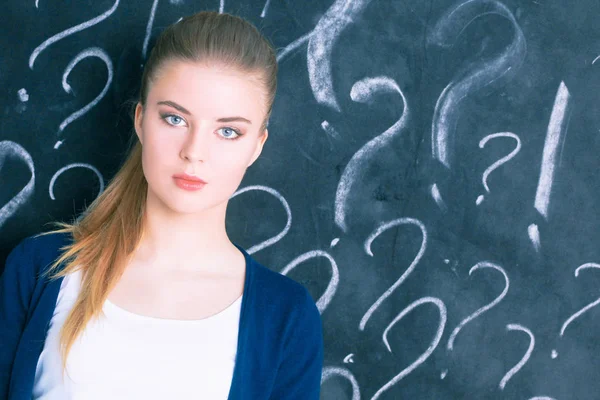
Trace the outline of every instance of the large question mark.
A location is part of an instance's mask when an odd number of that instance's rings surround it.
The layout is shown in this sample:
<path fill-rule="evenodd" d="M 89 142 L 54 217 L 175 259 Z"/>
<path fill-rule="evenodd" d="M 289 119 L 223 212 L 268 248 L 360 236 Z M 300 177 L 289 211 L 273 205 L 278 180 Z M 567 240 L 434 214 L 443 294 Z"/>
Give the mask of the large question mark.
<path fill-rule="evenodd" d="M 276 197 L 282 203 L 287 215 L 287 221 L 283 230 L 277 235 L 251 247 L 247 251 L 248 254 L 253 254 L 261 250 L 274 244 L 283 238 L 287 234 L 290 229 L 292 221 L 292 217 L 291 210 L 287 201 L 278 191 L 269 187 L 260 185 L 251 185 L 238 190 L 230 197 L 230 200 L 243 193 L 254 190 L 264 191 Z"/>
<path fill-rule="evenodd" d="M 458 334 L 464 326 L 498 304 L 507 294 L 509 287 L 509 279 L 503 268 L 491 262 L 485 261 L 480 261 L 469 270 L 469 276 L 475 271 L 480 269 L 489 268 L 493 269 L 499 272 L 503 275 L 505 283 L 505 287 L 500 295 L 496 297 L 493 301 L 480 308 L 460 322 L 458 326 L 453 330 L 447 344 L 447 350 L 452 351 L 453 349 L 455 340 Z"/>
<path fill-rule="evenodd" d="M 104 13 L 92 19 L 70 28 L 59 33 L 51 37 L 34 49 L 29 59 L 29 67 L 33 70 L 34 63 L 41 52 L 54 43 L 71 35 L 78 32 L 89 28 L 104 20 L 113 14 L 116 10 L 119 4 L 119 0 L 116 0 L 112 7 Z"/>
<path fill-rule="evenodd" d="M 0 227 L 22 206 L 30 199 L 33 193 L 35 184 L 35 172 L 33 160 L 29 153 L 20 145 L 18 143 L 10 141 L 0 141 L 0 172 L 8 155 L 9 156 L 18 158 L 26 163 L 31 173 L 31 177 L 28 183 L 11 199 L 0 209 Z"/>
<path fill-rule="evenodd" d="M 335 376 L 340 376 L 344 378 L 350 382 L 352 386 L 352 400 L 360 400 L 360 389 L 358 383 L 356 379 L 350 371 L 344 368 L 336 367 L 324 367 L 321 378 L 321 387 L 323 383 Z"/>
<path fill-rule="evenodd" d="M 363 316 L 359 324 L 359 330 L 364 330 L 366 324 L 372 315 L 384 300 L 392 294 L 408 277 L 413 271 L 424 254 L 427 246 L 427 232 L 423 223 L 417 219 L 409 218 L 399 218 L 383 224 L 370 234 L 364 244 L 365 251 L 368 255 L 373 256 L 371 249 L 371 245 L 378 236 L 389 229 L 401 225 L 415 225 L 420 229 L 422 238 L 420 249 L 410 265 L 396 282 L 382 294 Z"/>
<path fill-rule="evenodd" d="M 451 155 L 449 151 L 449 140 L 453 139 L 458 119 L 458 104 L 471 93 L 499 80 L 510 70 L 519 66 L 525 57 L 526 51 L 526 42 L 522 31 L 510 10 L 500 2 L 493 0 L 471 0 L 456 5 L 447 11 L 440 19 L 432 31 L 428 39 L 431 43 L 445 47 L 450 47 L 469 24 L 478 18 L 488 15 L 495 14 L 504 17 L 510 21 L 514 30 L 513 41 L 494 59 L 471 64 L 446 86 L 437 100 L 432 121 L 432 156 L 437 159 L 447 168 L 451 168 Z M 439 190 L 435 183 L 432 187 L 432 194 L 434 198 L 439 197 Z M 435 202 L 442 204 L 439 198 Z"/>
<path fill-rule="evenodd" d="M 392 352 L 391 348 L 387 340 L 387 335 L 390 329 L 406 315 L 418 306 L 428 303 L 434 304 L 437 308 L 439 312 L 439 324 L 435 336 L 425 352 L 420 355 L 417 359 L 381 387 L 370 400 L 376 400 L 385 392 L 409 374 L 420 365 L 426 361 L 437 347 L 443 334 L 447 319 L 447 312 L 445 304 L 439 298 L 433 297 L 424 297 L 412 303 L 403 310 L 394 319 L 387 327 L 383 334 L 383 340 L 385 345 L 390 353 Z"/>
<path fill-rule="evenodd" d="M 345 232 L 347 229 L 346 220 L 346 205 L 349 194 L 355 182 L 360 175 L 362 168 L 362 164 L 366 162 L 369 158 L 379 150 L 388 146 L 391 141 L 406 125 L 409 114 L 408 104 L 402 91 L 395 81 L 388 77 L 380 76 L 378 77 L 362 79 L 353 85 L 350 95 L 353 101 L 363 103 L 371 102 L 375 94 L 381 92 L 386 93 L 395 92 L 399 93 L 403 101 L 403 111 L 400 119 L 384 132 L 369 141 L 355 153 L 346 166 L 342 174 L 336 191 L 335 204 L 335 223 Z"/>
<path fill-rule="evenodd" d="M 488 176 L 496 169 L 513 158 L 521 149 L 521 143 L 520 139 L 516 134 L 509 132 L 501 132 L 499 133 L 491 134 L 483 138 L 479 143 L 479 147 L 483 149 L 487 142 L 492 139 L 500 137 L 506 137 L 513 138 L 516 142 L 516 147 L 507 155 L 501 158 L 495 162 L 484 171 L 482 181 L 485 189 L 489 194 L 490 190 L 487 181 Z M 484 195 L 479 195 L 475 203 L 478 205 L 484 200 Z"/>
<path fill-rule="evenodd" d="M 107 81 L 101 93 L 88 104 L 65 119 L 59 126 L 59 133 L 63 131 L 70 123 L 81 117 L 91 110 L 94 106 L 98 104 L 102 98 L 106 95 L 113 78 L 113 66 L 109 56 L 102 48 L 93 47 L 82 51 L 71 61 L 65 70 L 62 80 L 62 84 L 63 88 L 66 93 L 72 93 L 72 88 L 67 81 L 69 75 L 76 65 L 82 60 L 89 57 L 96 57 L 101 59 L 106 64 L 108 72 Z M 58 140 L 53 148 L 56 149 L 64 143 L 64 140 Z"/>
<path fill-rule="evenodd" d="M 521 360 L 507 372 L 501 380 L 499 387 L 502 391 L 504 389 L 508 381 L 526 364 L 530 357 L 533 351 L 535 344 L 535 338 L 533 334 L 530 330 L 523 326 L 518 324 L 508 324 L 506 329 L 510 331 L 515 330 L 525 332 L 529 336 L 530 340 L 529 346 Z"/>
<path fill-rule="evenodd" d="M 341 33 L 346 27 L 352 23 L 354 18 L 369 4 L 370 0 L 337 0 L 327 11 L 321 18 L 315 27 L 312 34 L 308 36 L 307 63 L 310 84 L 315 97 L 318 103 L 323 104 L 339 112 L 340 108 L 333 89 L 331 73 L 331 55 L 334 44 Z"/>
<path fill-rule="evenodd" d="M 84 168 L 89 169 L 95 173 L 98 178 L 100 187 L 97 196 L 101 194 L 104 190 L 104 179 L 102 175 L 98 169 L 93 166 L 89 164 L 83 163 L 73 163 L 59 169 L 52 177 L 49 186 L 49 195 L 52 200 L 55 200 L 54 191 L 54 186 L 56 181 L 60 175 L 66 171 L 73 168 Z"/>
<path fill-rule="evenodd" d="M 310 259 L 317 257 L 325 257 L 330 263 L 332 275 L 325 291 L 321 296 L 316 303 L 318 309 L 321 315 L 331 301 L 337 290 L 339 282 L 339 270 L 337 264 L 332 256 L 327 252 L 320 250 L 313 250 L 305 253 L 297 257 L 282 269 L 281 274 L 286 275 L 298 265 Z"/>
<path fill-rule="evenodd" d="M 562 338 L 567 327 L 576 319 L 586 312 L 600 303 L 600 297 L 594 301 L 581 309 L 568 318 L 563 324 L 560 331 L 560 337 Z M 576 268 L 575 273 L 575 277 L 578 277 L 581 270 L 595 268 L 600 270 L 600 264 L 594 263 L 585 263 Z M 556 358 L 557 354 L 556 350 L 552 350 L 552 358 Z"/>

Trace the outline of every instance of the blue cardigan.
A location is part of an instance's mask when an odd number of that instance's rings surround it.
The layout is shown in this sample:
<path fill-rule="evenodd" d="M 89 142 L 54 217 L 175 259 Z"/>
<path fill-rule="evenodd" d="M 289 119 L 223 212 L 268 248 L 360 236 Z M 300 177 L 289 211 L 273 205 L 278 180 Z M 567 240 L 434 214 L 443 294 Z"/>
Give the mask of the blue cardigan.
<path fill-rule="evenodd" d="M 262 266 L 237 245 L 244 255 L 246 262 L 246 276 L 241 308 L 236 360 L 228 400 L 290 399 L 315 400 L 319 398 L 323 359 L 324 355 L 322 325 L 320 314 L 311 296 L 304 286 L 290 278 Z M 4 272 L 0 278 L 0 399 L 17 400 L 31 400 L 36 367 L 56 304 L 62 278 L 52 281 L 38 278 L 38 274 L 59 256 L 60 247 L 70 242 L 71 237 L 61 232 L 47 235 L 27 237 L 13 249 L 7 259 Z"/>

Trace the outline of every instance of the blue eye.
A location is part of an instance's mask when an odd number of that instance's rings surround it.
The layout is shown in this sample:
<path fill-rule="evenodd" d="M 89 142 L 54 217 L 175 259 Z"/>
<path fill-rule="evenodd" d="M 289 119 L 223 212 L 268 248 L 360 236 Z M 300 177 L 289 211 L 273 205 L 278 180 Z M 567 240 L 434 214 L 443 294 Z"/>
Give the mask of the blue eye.
<path fill-rule="evenodd" d="M 181 126 L 180 123 L 185 121 L 184 119 L 177 115 L 171 114 L 167 114 L 169 115 L 163 115 L 162 117 L 169 125 L 176 126 Z"/>
<path fill-rule="evenodd" d="M 221 137 L 228 139 L 234 140 L 241 136 L 240 132 L 232 128 L 228 127 L 223 127 L 225 128 L 221 128 L 218 130 L 222 132 Z"/>

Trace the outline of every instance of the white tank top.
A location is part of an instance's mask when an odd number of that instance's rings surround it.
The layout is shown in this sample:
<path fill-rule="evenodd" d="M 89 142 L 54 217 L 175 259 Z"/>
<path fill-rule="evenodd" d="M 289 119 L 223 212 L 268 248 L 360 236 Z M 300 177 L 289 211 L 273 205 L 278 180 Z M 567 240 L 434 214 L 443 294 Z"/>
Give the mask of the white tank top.
<path fill-rule="evenodd" d="M 227 399 L 232 379 L 237 346 L 238 328 L 242 296 L 220 313 L 201 320 L 180 320 L 156 318 L 133 313 L 119 307 L 107 300 L 103 307 L 104 314 L 97 319 L 90 321 L 72 347 L 67 360 L 67 370 L 63 377 L 59 351 L 58 338 L 60 330 L 79 293 L 81 281 L 81 270 L 64 277 L 43 349 L 37 363 L 32 400 L 161 399 L 170 398 L 203 399 Z"/>

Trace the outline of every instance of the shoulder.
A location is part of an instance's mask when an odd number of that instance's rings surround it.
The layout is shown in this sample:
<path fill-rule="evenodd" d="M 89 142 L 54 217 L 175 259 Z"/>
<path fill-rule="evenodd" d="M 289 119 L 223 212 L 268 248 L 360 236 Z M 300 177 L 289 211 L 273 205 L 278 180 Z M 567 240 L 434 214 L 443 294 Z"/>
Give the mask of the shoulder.
<path fill-rule="evenodd" d="M 25 268 L 29 267 L 34 270 L 30 272 L 36 272 L 52 263 L 60 254 L 62 247 L 70 243 L 71 236 L 65 233 L 48 232 L 44 233 L 40 233 L 30 236 L 24 238 L 11 250 L 6 261 L 6 269 L 12 265 L 19 265 L 19 268 Z"/>
<path fill-rule="evenodd" d="M 294 280 L 259 263 L 255 260 L 251 259 L 254 264 L 254 291 L 255 300 L 263 305 L 259 309 L 265 310 L 264 314 L 273 322 L 277 321 L 282 324 L 278 327 L 289 333 L 293 331 L 312 331 L 318 333 L 322 332 L 322 324 L 319 311 L 314 299 L 306 287 Z"/>
<path fill-rule="evenodd" d="M 312 297 L 306 287 L 293 279 L 269 268 L 258 262 L 252 259 L 254 266 L 254 281 L 256 288 L 262 292 L 264 296 L 268 296 L 277 303 L 284 307 L 303 308 L 311 308 L 316 305 Z"/>

